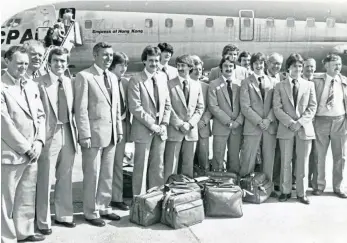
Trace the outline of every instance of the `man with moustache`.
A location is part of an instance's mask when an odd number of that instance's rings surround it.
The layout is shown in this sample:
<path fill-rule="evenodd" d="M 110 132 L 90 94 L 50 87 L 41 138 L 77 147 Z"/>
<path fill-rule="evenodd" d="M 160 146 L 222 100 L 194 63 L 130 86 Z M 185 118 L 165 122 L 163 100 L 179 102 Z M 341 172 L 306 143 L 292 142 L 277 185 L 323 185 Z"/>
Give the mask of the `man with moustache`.
<path fill-rule="evenodd" d="M 250 53 L 246 51 L 242 51 L 239 55 L 238 59 L 238 63 L 240 63 L 240 66 L 246 68 L 247 72 L 247 77 L 251 75 L 252 73 L 253 75 L 253 72 L 251 68 L 250 62 L 251 58 L 251 54 Z"/>
<path fill-rule="evenodd" d="M 83 185 L 83 208 L 85 219 L 92 225 L 101 227 L 105 226 L 105 222 L 100 217 L 111 220 L 121 220 L 117 214 L 112 213 L 112 209 L 109 205 L 112 197 L 112 182 L 114 159 L 116 146 L 122 139 L 123 132 L 120 111 L 118 80 L 116 76 L 107 70 L 112 65 L 113 55 L 112 46 L 104 42 L 99 42 L 93 47 L 94 64 L 90 67 L 78 73 L 75 80 L 75 98 L 74 107 L 78 133 L 78 141 L 81 147 L 82 153 Z"/>
<path fill-rule="evenodd" d="M 224 46 L 222 53 L 222 57 L 231 56 L 231 59 L 236 63 L 238 56 L 239 51 L 238 47 L 232 44 L 231 44 Z M 241 81 L 245 79 L 247 76 L 247 69 L 238 65 L 237 64 L 233 72 L 233 79 L 241 80 Z M 219 66 L 211 69 L 209 76 L 209 80 L 210 82 L 222 76 L 222 73 L 220 68 Z"/>
<path fill-rule="evenodd" d="M 198 138 L 198 124 L 204 111 L 203 95 L 202 94 L 201 85 L 197 82 L 191 79 L 189 75 L 192 71 L 194 65 L 192 60 L 189 55 L 184 55 L 176 58 L 176 64 L 179 76 L 169 81 L 168 86 L 171 102 L 171 115 L 167 133 L 168 137 L 165 149 L 164 160 L 164 180 L 166 181 L 171 174 L 183 174 L 193 179 L 193 164 L 196 145 Z"/>
<path fill-rule="evenodd" d="M 177 77 L 178 75 L 177 68 L 173 67 L 168 64 L 173 54 L 174 53 L 173 48 L 170 44 L 163 42 L 165 43 L 160 43 L 159 42 L 158 47 L 160 50 L 161 51 L 160 62 L 158 65 L 158 70 L 164 72 L 167 77 L 167 79 L 168 81 Z"/>
<path fill-rule="evenodd" d="M 45 235 L 52 234 L 51 223 L 50 196 L 52 181 L 56 180 L 54 193 L 55 223 L 70 228 L 77 226 L 73 220 L 72 176 L 73 166 L 77 149 L 77 132 L 74 117 L 73 105 L 74 93 L 72 81 L 63 74 L 68 67 L 69 59 L 69 54 L 68 50 L 62 47 L 58 47 L 51 50 L 48 57 L 48 63 L 50 66 L 50 72 L 45 75 L 40 77 L 35 80 L 39 85 L 40 95 L 46 116 L 46 137 L 45 146 L 38 162 L 37 196 L 36 205 L 36 211 L 37 225 L 40 232 Z"/>
<path fill-rule="evenodd" d="M 314 124 L 316 135 L 315 148 L 316 146 L 317 168 L 314 174 L 313 185 L 313 195 L 321 195 L 325 189 L 326 185 L 325 174 L 325 167 L 327 151 L 330 143 L 333 156 L 333 190 L 336 196 L 340 198 L 347 198 L 347 193 L 343 190 L 344 183 L 343 179 L 345 163 L 347 156 L 347 78 L 341 74 L 342 62 L 341 57 L 335 54 L 329 54 L 323 59 L 323 63 L 326 70 L 326 73 L 313 80 L 315 86 L 317 97 L 317 102 L 318 106 Z"/>
<path fill-rule="evenodd" d="M 254 73 L 242 82 L 240 99 L 241 111 L 245 118 L 243 131 L 244 139 L 240 175 L 242 177 L 254 172 L 254 171 L 258 149 L 261 151 L 263 164 L 262 166 L 262 170 L 272 182 L 272 180 L 276 143 L 277 123 L 272 106 L 274 83 L 264 74 L 266 58 L 265 54 L 259 52 L 251 56 L 251 66 Z M 275 193 L 272 194 L 274 197 Z"/>
<path fill-rule="evenodd" d="M 133 195 L 144 194 L 150 188 L 157 186 L 162 186 L 164 183 L 164 164 L 163 160 L 165 145 L 167 137 L 167 127 L 170 120 L 171 106 L 170 97 L 167 85 L 167 76 L 162 72 L 158 72 L 158 66 L 161 53 L 159 47 L 146 46 L 142 53 L 141 59 L 145 66 L 144 70 L 131 78 L 129 82 L 128 91 L 128 97 L 129 109 L 133 116 L 130 139 L 135 142 L 134 168 L 133 173 Z"/>
<path fill-rule="evenodd" d="M 286 201 L 291 198 L 292 184 L 292 164 L 294 141 L 295 140 L 296 146 L 295 150 L 296 154 L 296 178 L 297 186 L 296 191 L 298 201 L 305 204 L 309 204 L 310 202 L 306 195 L 307 184 L 303 182 L 307 172 L 312 143 L 312 140 L 315 139 L 315 134 L 312 121 L 314 117 L 317 108 L 316 95 L 313 83 L 301 78 L 301 74 L 303 66 L 303 58 L 298 54 L 295 53 L 290 55 L 286 62 L 286 68 L 289 72 L 287 79 L 276 84 L 273 102 L 273 107 L 275 115 L 279 121 L 277 136 L 279 140 L 281 151 L 281 194 L 279 198 L 280 203 Z"/>
<path fill-rule="evenodd" d="M 242 136 L 242 126 L 245 118 L 241 112 L 240 103 L 240 96 L 241 80 L 235 79 L 233 73 L 236 67 L 234 58 L 230 56 L 224 56 L 221 60 L 219 66 L 222 76 L 210 82 L 208 94 L 208 108 L 213 116 L 213 124 L 212 128 L 213 140 L 213 152 L 212 167 L 213 171 L 224 171 L 224 165 L 223 167 L 226 145 L 228 148 L 228 152 L 226 168 L 229 172 L 238 173 L 240 172 L 240 160 L 239 156 Z"/>
<path fill-rule="evenodd" d="M 42 66 L 43 58 L 44 58 L 45 50 L 43 43 L 39 41 L 35 40 L 30 40 L 25 42 L 24 42 L 23 46 L 27 51 L 29 55 L 29 66 L 27 72 L 27 78 L 31 79 L 35 79 L 47 73 L 44 69 L 45 67 Z"/>
<path fill-rule="evenodd" d="M 117 144 L 116 149 L 114 161 L 113 175 L 112 190 L 112 200 L 110 205 L 113 207 L 116 207 L 122 210 L 129 210 L 129 206 L 124 203 L 123 198 L 123 162 L 126 143 L 130 141 L 130 130 L 131 126 L 130 121 L 130 115 L 127 96 L 128 97 L 127 91 L 128 89 L 128 80 L 124 76 L 128 66 L 129 60 L 128 56 L 123 52 L 115 52 L 113 55 L 113 60 L 111 65 L 109 68 L 110 71 L 115 74 L 118 79 L 119 94 L 120 100 L 120 108 L 123 132 L 123 139 Z"/>
<path fill-rule="evenodd" d="M 29 57 L 25 48 L 18 46 L 12 46 L 6 53 L 8 60 L 7 70 L 1 78 L 2 87 L 1 92 L 1 242 L 6 243 L 21 241 L 41 241 L 46 238 L 39 234 L 34 234 L 35 204 L 37 173 L 37 161 L 41 153 L 45 140 L 45 115 L 40 98 L 40 94 L 36 84 L 32 80 L 25 78 L 26 73 L 29 63 Z"/>

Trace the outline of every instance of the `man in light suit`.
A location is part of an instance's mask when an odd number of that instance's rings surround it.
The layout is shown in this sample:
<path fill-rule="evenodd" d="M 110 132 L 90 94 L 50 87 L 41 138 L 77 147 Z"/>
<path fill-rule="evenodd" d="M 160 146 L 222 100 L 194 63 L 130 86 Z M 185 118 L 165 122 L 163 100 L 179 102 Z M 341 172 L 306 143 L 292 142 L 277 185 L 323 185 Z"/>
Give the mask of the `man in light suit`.
<path fill-rule="evenodd" d="M 48 62 L 51 68 L 49 73 L 36 79 L 39 86 L 40 94 L 46 116 L 46 137 L 45 146 L 38 162 L 37 199 L 36 205 L 37 223 L 38 228 L 42 234 L 48 235 L 52 233 L 51 224 L 50 195 L 52 182 L 56 179 L 54 195 L 56 220 L 55 218 L 55 223 L 71 228 L 76 226 L 73 220 L 72 173 L 75 156 L 77 149 L 77 140 L 76 136 L 77 132 L 74 118 L 73 105 L 73 85 L 70 79 L 63 74 L 67 68 L 69 60 L 69 54 L 67 49 L 59 47 L 51 50 L 48 57 Z"/>
<path fill-rule="evenodd" d="M 189 75 L 192 79 L 200 83 L 204 102 L 205 109 L 203 114 L 200 120 L 197 125 L 198 127 L 198 132 L 199 136 L 195 156 L 199 166 L 204 172 L 210 171 L 209 152 L 209 138 L 211 135 L 211 125 L 212 113 L 209 111 L 207 102 L 208 92 L 209 85 L 203 81 L 201 81 L 203 68 L 203 63 L 199 57 L 195 55 L 191 56 L 194 65 L 193 72 Z"/>
<path fill-rule="evenodd" d="M 215 171 L 223 171 L 224 169 L 223 165 L 226 145 L 228 149 L 227 163 L 226 167 L 229 172 L 238 173 L 240 172 L 240 159 L 239 155 L 240 151 L 242 136 L 242 128 L 244 120 L 244 116 L 241 112 L 240 103 L 240 94 L 241 80 L 234 79 L 233 73 L 236 67 L 234 59 L 229 56 L 224 56 L 220 62 L 220 69 L 222 73 L 222 76 L 210 82 L 208 94 L 208 107 L 213 116 L 213 124 L 212 128 L 213 140 L 213 150 L 212 169 Z"/>
<path fill-rule="evenodd" d="M 317 107 L 315 91 L 313 83 L 301 78 L 301 74 L 303 66 L 303 58 L 298 54 L 295 53 L 290 55 L 286 62 L 286 67 L 289 72 L 287 79 L 277 84 L 275 88 L 273 107 L 275 115 L 279 121 L 279 125 L 277 134 L 277 138 L 280 139 L 281 157 L 281 194 L 279 197 L 279 201 L 283 202 L 288 200 L 291 196 L 292 169 L 291 162 L 292 164 L 294 140 L 296 144 L 296 168 L 297 198 L 301 203 L 308 204 L 310 203 L 306 195 L 307 183 L 303 183 L 308 169 L 309 157 L 311 151 L 312 141 L 315 137 L 315 134 L 312 121 L 314 117 Z"/>
<path fill-rule="evenodd" d="M 170 44 L 163 42 L 165 43 L 160 43 L 159 42 L 158 47 L 160 50 L 161 51 L 160 62 L 158 65 L 158 70 L 159 70 L 165 73 L 166 76 L 168 81 L 177 77 L 178 76 L 178 72 L 176 67 L 171 66 L 168 64 L 174 52 L 173 48 Z"/>
<path fill-rule="evenodd" d="M 266 58 L 265 54 L 261 53 L 252 54 L 251 62 L 251 66 L 254 73 L 242 82 L 240 99 L 241 111 L 245 118 L 243 131 L 244 139 L 242 154 L 240 176 L 244 176 L 253 172 L 255 167 L 257 151 L 258 151 L 259 147 L 263 158 L 262 170 L 272 182 L 273 169 L 276 144 L 277 123 L 272 106 L 274 84 L 264 73 Z"/>
<path fill-rule="evenodd" d="M 130 141 L 130 130 L 131 126 L 130 121 L 130 114 L 128 106 L 127 96 L 128 84 L 128 80 L 124 77 L 129 61 L 128 57 L 125 53 L 121 52 L 115 52 L 113 55 L 113 60 L 109 70 L 117 76 L 118 82 L 121 112 L 121 116 L 123 132 L 123 139 L 117 145 L 115 154 L 113 174 L 112 191 L 112 200 L 110 205 L 113 207 L 116 207 L 122 210 L 127 210 L 130 208 L 123 201 L 123 162 L 126 143 Z"/>
<path fill-rule="evenodd" d="M 231 44 L 224 46 L 222 53 L 222 57 L 231 56 L 231 59 L 236 63 L 238 56 L 239 51 L 238 47 L 232 44 Z M 238 65 L 237 64 L 233 72 L 233 79 L 241 80 L 241 81 L 245 79 L 248 75 L 247 69 Z M 219 66 L 212 68 L 208 77 L 210 82 L 222 76 L 222 74 L 221 70 Z"/>
<path fill-rule="evenodd" d="M 168 128 L 168 137 L 165 150 L 164 161 L 164 180 L 166 181 L 171 174 L 183 174 L 189 177 L 193 178 L 193 164 L 196 145 L 198 138 L 198 128 L 197 124 L 200 120 L 204 110 L 203 96 L 200 84 L 190 78 L 189 74 L 191 73 L 194 65 L 192 60 L 189 55 L 184 55 L 176 58 L 176 65 L 178 70 L 179 76 L 173 79 L 168 82 L 168 88 L 170 93 L 171 105 L 171 113 L 170 122 Z"/>
<path fill-rule="evenodd" d="M 32 80 L 24 78 L 28 67 L 29 57 L 25 49 L 19 46 L 13 46 L 7 51 L 8 63 L 8 69 L 1 78 L 2 85 L 1 98 L 1 208 L 1 242 L 6 243 L 16 242 L 21 240 L 30 241 L 41 241 L 46 238 L 39 234 L 34 234 L 35 204 L 37 173 L 37 160 L 42 150 L 45 140 L 45 116 L 37 85 Z"/>
<path fill-rule="evenodd" d="M 160 56 L 160 49 L 157 47 L 147 46 L 143 51 L 141 59 L 145 66 L 144 70 L 130 79 L 128 89 L 128 97 L 129 109 L 133 116 L 130 139 L 135 142 L 134 168 L 133 175 L 133 194 L 137 195 L 146 193 L 147 189 L 164 184 L 164 154 L 165 144 L 167 137 L 167 129 L 170 119 L 171 108 L 170 97 L 167 86 L 167 76 L 162 72 L 157 72 Z"/>
<path fill-rule="evenodd" d="M 45 52 L 45 48 L 42 42 L 35 40 L 29 40 L 25 42 L 24 42 L 23 46 L 27 51 L 29 55 L 29 66 L 26 75 L 26 77 L 30 79 L 34 79 L 46 74 L 45 68 L 46 67 L 42 66 Z"/>
<path fill-rule="evenodd" d="M 333 155 L 333 190 L 336 196 L 343 198 L 347 198 L 347 194 L 344 190 L 344 169 L 347 156 L 347 78 L 340 74 L 342 66 L 342 62 L 341 57 L 335 54 L 330 54 L 322 61 L 327 72 L 314 80 L 317 97 L 317 102 L 318 106 L 314 124 L 316 135 L 316 139 L 315 144 L 316 148 L 317 170 L 314 174 L 313 187 L 313 195 L 321 195 L 326 187 L 325 170 L 326 157 L 329 144 L 331 141 L 331 148 Z"/>
<path fill-rule="evenodd" d="M 75 98 L 74 107 L 76 120 L 78 131 L 78 141 L 81 146 L 82 154 L 83 184 L 83 204 L 84 216 L 89 223 L 96 226 L 105 226 L 105 222 L 100 217 L 112 220 L 121 220 L 117 214 L 112 213 L 112 209 L 109 205 L 112 197 L 112 182 L 114 159 L 116 146 L 122 139 L 123 133 L 120 112 L 120 108 L 118 86 L 118 79 L 114 74 L 108 71 L 113 59 L 113 53 L 112 46 L 104 42 L 100 42 L 95 45 L 93 49 L 93 54 L 95 61 L 91 67 L 82 71 L 77 74 L 75 82 Z"/>

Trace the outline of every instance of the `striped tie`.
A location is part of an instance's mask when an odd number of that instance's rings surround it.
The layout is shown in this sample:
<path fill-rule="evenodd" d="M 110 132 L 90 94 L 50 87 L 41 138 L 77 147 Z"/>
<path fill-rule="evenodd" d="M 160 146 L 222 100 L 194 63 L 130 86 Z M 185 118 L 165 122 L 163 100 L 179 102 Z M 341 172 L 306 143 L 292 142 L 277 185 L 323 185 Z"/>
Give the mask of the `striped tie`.
<path fill-rule="evenodd" d="M 326 106 L 329 111 L 334 105 L 334 84 L 335 80 L 333 79 L 332 78 L 331 83 L 329 89 L 328 97 L 326 102 Z"/>

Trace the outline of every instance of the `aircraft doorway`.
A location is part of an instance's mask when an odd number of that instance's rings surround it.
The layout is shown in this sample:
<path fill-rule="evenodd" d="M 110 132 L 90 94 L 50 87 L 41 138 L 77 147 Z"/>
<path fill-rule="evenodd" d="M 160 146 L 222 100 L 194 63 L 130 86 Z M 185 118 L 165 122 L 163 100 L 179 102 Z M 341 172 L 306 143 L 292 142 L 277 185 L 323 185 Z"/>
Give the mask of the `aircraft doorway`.
<path fill-rule="evenodd" d="M 240 41 L 253 41 L 254 39 L 254 11 L 252 10 L 240 10 L 239 13 L 239 37 Z"/>

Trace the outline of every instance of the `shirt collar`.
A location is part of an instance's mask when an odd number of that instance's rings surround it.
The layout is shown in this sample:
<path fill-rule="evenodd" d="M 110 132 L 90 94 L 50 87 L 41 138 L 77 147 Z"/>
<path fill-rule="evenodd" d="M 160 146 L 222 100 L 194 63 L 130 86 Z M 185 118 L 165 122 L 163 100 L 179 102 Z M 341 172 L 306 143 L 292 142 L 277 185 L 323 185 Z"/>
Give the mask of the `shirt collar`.
<path fill-rule="evenodd" d="M 145 73 L 150 80 L 154 75 L 155 77 L 156 72 L 152 73 L 152 74 L 148 72 L 146 68 L 144 68 Z"/>
<path fill-rule="evenodd" d="M 24 78 L 24 77 L 16 79 L 6 70 L 7 73 L 13 83 L 13 84 L 18 85 L 20 85 L 20 81 L 23 80 L 24 82 L 22 83 L 26 84 L 27 83 L 27 79 Z"/>
<path fill-rule="evenodd" d="M 227 79 L 228 80 L 223 74 L 222 77 L 225 83 L 227 83 Z M 231 81 L 232 81 L 232 76 L 228 79 Z"/>
<path fill-rule="evenodd" d="M 57 83 L 59 78 L 62 80 L 64 80 L 64 76 L 59 77 L 56 75 L 51 71 L 49 71 L 49 75 L 52 82 L 53 83 Z"/>
<path fill-rule="evenodd" d="M 178 75 L 179 80 L 182 85 L 183 85 L 183 81 L 186 80 L 187 80 L 187 81 L 189 85 L 189 79 L 191 78 L 187 77 L 189 78 L 182 78 L 182 77 Z"/>
<path fill-rule="evenodd" d="M 104 71 L 104 69 L 103 71 L 99 66 L 94 63 L 94 66 L 97 71 L 99 75 L 103 75 Z M 107 74 L 107 68 L 105 71 L 106 71 Z"/>
<path fill-rule="evenodd" d="M 257 75 L 257 74 L 253 72 L 253 74 L 255 77 L 258 83 L 260 81 L 258 80 L 260 76 L 261 77 L 264 79 L 264 75 Z"/>
<path fill-rule="evenodd" d="M 334 78 L 331 76 L 327 74 L 325 75 L 327 75 L 326 82 L 327 80 L 329 84 L 333 78 L 336 82 L 340 83 L 339 82 L 341 81 L 339 75 L 338 75 Z"/>

